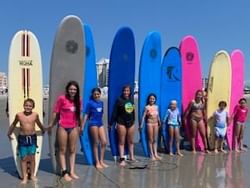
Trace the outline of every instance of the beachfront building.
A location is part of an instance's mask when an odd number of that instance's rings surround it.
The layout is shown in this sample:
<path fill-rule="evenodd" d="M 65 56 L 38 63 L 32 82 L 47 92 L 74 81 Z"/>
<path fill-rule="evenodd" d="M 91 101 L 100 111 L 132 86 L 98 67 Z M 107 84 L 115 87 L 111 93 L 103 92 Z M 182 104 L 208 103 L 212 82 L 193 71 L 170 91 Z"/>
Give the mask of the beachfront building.
<path fill-rule="evenodd" d="M 97 63 L 96 61 L 97 77 L 98 81 L 98 85 L 100 88 L 107 87 L 108 83 L 108 79 L 109 63 L 109 59 L 103 58 L 101 58 Z"/>
<path fill-rule="evenodd" d="M 5 94 L 7 90 L 8 86 L 7 85 L 7 77 L 6 73 L 2 72 L 0 72 L 0 94 Z"/>

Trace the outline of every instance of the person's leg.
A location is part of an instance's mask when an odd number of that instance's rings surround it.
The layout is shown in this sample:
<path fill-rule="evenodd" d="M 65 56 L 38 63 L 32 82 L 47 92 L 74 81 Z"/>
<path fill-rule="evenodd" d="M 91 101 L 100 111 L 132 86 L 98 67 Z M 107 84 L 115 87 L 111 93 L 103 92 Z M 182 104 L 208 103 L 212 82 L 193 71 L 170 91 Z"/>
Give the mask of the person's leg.
<path fill-rule="evenodd" d="M 37 180 L 36 176 L 34 176 L 35 166 L 35 155 L 31 155 L 29 156 L 30 162 L 30 179 L 34 181 L 38 181 Z"/>
<path fill-rule="evenodd" d="M 153 147 L 154 143 L 154 137 L 153 133 L 154 134 L 153 130 L 153 126 L 151 125 L 144 125 L 147 126 L 148 138 L 148 144 L 150 152 L 150 155 L 152 160 L 156 160 L 154 153 Z"/>
<path fill-rule="evenodd" d="M 134 153 L 134 129 L 135 131 L 134 127 L 136 126 L 132 125 L 131 127 L 127 128 L 127 140 L 129 152 L 130 158 L 130 160 L 135 160 Z"/>
<path fill-rule="evenodd" d="M 156 159 L 161 160 L 162 158 L 158 155 L 157 148 L 157 144 L 158 146 L 157 142 L 159 130 L 159 128 L 158 124 L 155 124 L 153 127 L 153 148 L 154 152 L 153 150 Z"/>
<path fill-rule="evenodd" d="M 197 131 L 197 127 L 198 125 L 196 120 L 191 118 L 190 122 L 191 130 L 191 142 L 192 152 L 195 153 L 196 153 L 195 139 Z"/>
<path fill-rule="evenodd" d="M 176 143 L 177 155 L 182 156 L 183 156 L 183 155 L 180 150 L 180 135 L 179 126 L 176 126 L 174 130 L 175 131 L 174 135 L 176 136 L 174 136 L 176 140 Z"/>
<path fill-rule="evenodd" d="M 125 126 L 123 125 L 119 125 L 118 123 L 117 127 L 118 139 L 119 148 L 120 162 L 120 166 L 124 166 L 126 165 L 124 155 L 124 151 L 125 143 L 126 135 L 127 131 Z"/>
<path fill-rule="evenodd" d="M 21 160 L 21 169 L 23 178 L 21 182 L 21 184 L 26 184 L 28 180 L 27 167 L 27 160 L 28 156 L 26 156 L 22 159 Z"/>
<path fill-rule="evenodd" d="M 210 153 L 208 149 L 208 145 L 206 137 L 206 129 L 205 124 L 203 120 L 200 120 L 198 123 L 198 129 L 202 138 L 204 146 L 205 146 L 205 151 L 206 153 Z"/>
<path fill-rule="evenodd" d="M 64 177 L 65 181 L 71 181 L 72 179 L 67 172 L 66 164 L 66 160 L 65 156 L 66 152 L 68 137 L 68 135 L 64 128 L 60 127 L 58 127 L 57 132 L 57 140 L 59 148 L 59 159 L 60 165 L 62 172 L 62 176 Z"/>
<path fill-rule="evenodd" d="M 101 166 L 105 168 L 109 166 L 108 165 L 104 163 L 104 156 L 106 148 L 107 142 L 106 134 L 104 126 L 100 126 L 102 127 L 99 127 L 98 131 L 99 135 L 99 138 L 101 142 L 101 149 L 100 158 L 100 162 Z"/>
<path fill-rule="evenodd" d="M 240 150 L 242 151 L 246 151 L 248 150 L 244 148 L 243 144 L 243 140 L 245 129 L 245 124 L 242 124 L 241 126 L 239 140 L 240 140 L 239 145 L 240 143 Z"/>
<path fill-rule="evenodd" d="M 99 138 L 98 127 L 96 126 L 92 126 L 88 129 L 90 129 L 91 139 L 92 143 L 92 147 L 95 161 L 95 167 L 98 168 L 102 168 L 101 164 L 100 164 L 98 152 Z"/>
<path fill-rule="evenodd" d="M 235 131 L 234 141 L 235 145 L 235 150 L 236 152 L 240 152 L 239 149 L 239 144 L 238 146 L 239 142 L 238 142 L 240 139 L 241 126 L 240 123 L 236 122 L 234 127 Z"/>
<path fill-rule="evenodd" d="M 169 125 L 168 128 L 169 132 L 168 130 L 169 134 L 169 153 L 172 157 L 173 155 L 173 149 L 172 151 L 173 146 L 174 134 L 174 129 L 172 125 Z"/>
<path fill-rule="evenodd" d="M 75 170 L 75 163 L 76 151 L 77 141 L 79 137 L 79 131 L 78 127 L 77 127 L 72 130 L 71 131 L 69 134 L 68 138 L 69 150 L 69 155 L 70 171 L 70 177 L 74 179 L 79 179 L 79 177 L 80 176 L 76 175 Z"/>

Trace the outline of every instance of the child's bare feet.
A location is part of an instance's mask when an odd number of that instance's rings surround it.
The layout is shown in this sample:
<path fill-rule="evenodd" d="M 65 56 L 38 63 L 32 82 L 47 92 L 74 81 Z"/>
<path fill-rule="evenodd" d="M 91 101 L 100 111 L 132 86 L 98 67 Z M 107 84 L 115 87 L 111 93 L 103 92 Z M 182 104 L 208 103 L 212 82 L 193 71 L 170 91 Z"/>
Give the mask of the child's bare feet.
<path fill-rule="evenodd" d="M 222 152 L 225 154 L 228 152 L 223 149 L 221 149 L 221 153 Z"/>
<path fill-rule="evenodd" d="M 121 167 L 125 167 L 126 165 L 125 158 L 120 158 L 119 163 L 119 164 Z"/>
<path fill-rule="evenodd" d="M 25 176 L 21 182 L 21 184 L 27 184 L 27 180 L 28 182 L 27 175 L 26 178 Z"/>
<path fill-rule="evenodd" d="M 97 163 L 96 163 L 95 167 L 98 169 L 102 169 L 103 167 L 99 162 Z"/>
<path fill-rule="evenodd" d="M 36 176 L 32 176 L 29 178 L 33 181 L 37 181 L 38 180 Z"/>
<path fill-rule="evenodd" d="M 218 149 L 216 149 L 213 151 L 217 154 L 218 153 Z"/>
<path fill-rule="evenodd" d="M 243 147 L 241 147 L 240 150 L 245 152 L 246 150 L 247 152 L 247 149 Z"/>
<path fill-rule="evenodd" d="M 154 157 L 158 160 L 163 160 L 161 159 L 163 158 L 158 155 L 157 155 Z"/>
<path fill-rule="evenodd" d="M 191 151 L 193 152 L 191 153 L 196 154 L 196 150 L 195 149 Z"/>
<path fill-rule="evenodd" d="M 182 156 L 180 157 L 184 156 L 181 152 L 177 152 L 177 155 Z"/>
<path fill-rule="evenodd" d="M 72 179 L 68 173 L 66 173 L 63 177 L 63 179 L 67 182 L 73 181 L 72 180 Z"/>
<path fill-rule="evenodd" d="M 207 149 L 205 149 L 205 153 L 210 154 L 211 152 Z"/>
<path fill-rule="evenodd" d="M 100 162 L 101 166 L 104 168 L 110 167 L 108 165 L 103 162 Z"/>
<path fill-rule="evenodd" d="M 152 157 L 151 158 L 152 161 L 156 161 L 156 159 L 154 156 Z"/>
<path fill-rule="evenodd" d="M 74 173 L 70 173 L 70 177 L 73 179 L 79 179 L 79 176 Z"/>
<path fill-rule="evenodd" d="M 170 156 L 174 156 L 172 152 L 169 153 Z"/>
<path fill-rule="evenodd" d="M 235 149 L 235 150 L 238 154 L 240 151 L 239 149 Z"/>

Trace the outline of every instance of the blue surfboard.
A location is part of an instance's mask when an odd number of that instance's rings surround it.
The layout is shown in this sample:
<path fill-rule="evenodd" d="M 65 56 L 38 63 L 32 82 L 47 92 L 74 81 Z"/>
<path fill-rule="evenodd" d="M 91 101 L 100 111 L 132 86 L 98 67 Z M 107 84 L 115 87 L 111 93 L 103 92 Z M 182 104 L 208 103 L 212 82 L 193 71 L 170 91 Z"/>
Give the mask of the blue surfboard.
<path fill-rule="evenodd" d="M 143 48 L 141 54 L 139 70 L 139 121 L 141 120 L 146 103 L 147 98 L 150 93 L 154 93 L 157 97 L 157 105 L 159 105 L 160 99 L 160 80 L 161 58 L 161 38 L 159 33 L 157 32 L 152 32 L 147 35 L 147 36 L 144 42 Z M 148 144 L 148 139 L 147 126 L 145 122 L 144 124 L 140 134 L 141 141 L 143 149 L 145 156 L 150 157 L 150 154 Z"/>
<path fill-rule="evenodd" d="M 161 95 L 160 116 L 162 122 L 167 111 L 169 104 L 171 100 L 175 100 L 177 101 L 177 105 L 180 112 L 181 114 L 181 105 L 182 93 L 181 95 L 182 81 L 181 60 L 179 49 L 175 47 L 170 47 L 166 52 L 163 58 L 163 60 L 161 68 Z M 165 125 L 162 125 L 162 135 L 164 139 L 164 144 L 167 151 L 168 149 L 169 133 L 167 124 L 163 124 Z M 175 151 L 177 147 L 173 146 L 173 151 Z"/>
<path fill-rule="evenodd" d="M 84 87 L 83 94 L 83 110 L 85 113 L 86 106 L 88 101 L 89 101 L 91 94 L 91 90 L 95 87 L 97 87 L 97 78 L 96 63 L 95 50 L 93 38 L 92 33 L 90 26 L 86 25 L 84 25 L 85 36 L 86 48 L 85 54 L 86 54 L 85 70 L 84 74 L 85 80 L 83 84 L 83 89 Z M 80 135 L 80 137 L 81 151 L 84 153 L 87 164 L 92 165 L 94 164 L 94 159 L 92 150 L 92 146 L 91 139 L 89 131 L 89 126 L 88 122 L 86 122 L 82 135 Z"/>
<path fill-rule="evenodd" d="M 110 57 L 109 72 L 108 87 L 108 120 L 110 123 L 114 105 L 116 101 L 122 93 L 122 87 L 125 85 L 130 85 L 133 93 L 134 86 L 135 74 L 135 46 L 134 35 L 131 29 L 127 27 L 122 27 L 124 28 L 119 29 L 113 41 Z M 119 155 L 117 135 L 117 132 L 114 124 L 112 127 L 108 132 L 109 134 L 109 140 L 110 144 L 111 152 L 115 160 L 116 160 Z"/>

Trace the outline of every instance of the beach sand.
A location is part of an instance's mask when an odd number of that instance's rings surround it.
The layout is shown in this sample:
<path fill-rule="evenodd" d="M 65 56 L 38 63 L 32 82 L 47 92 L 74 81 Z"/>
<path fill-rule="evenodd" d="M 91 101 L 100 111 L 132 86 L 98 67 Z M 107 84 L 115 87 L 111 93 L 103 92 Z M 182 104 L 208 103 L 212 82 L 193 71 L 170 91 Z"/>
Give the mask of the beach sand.
<path fill-rule="evenodd" d="M 30 181 L 26 186 L 20 185 L 20 180 L 17 175 L 12 155 L 11 146 L 7 137 L 8 124 L 8 120 L 5 114 L 6 97 L 0 96 L 0 124 L 1 128 L 0 135 L 0 187 L 34 187 L 53 188 L 57 187 L 82 188 L 80 187 L 88 188 L 103 187 L 101 188 L 126 187 L 135 188 L 139 187 L 150 188 L 168 188 L 166 187 L 177 188 L 201 187 L 212 188 L 216 187 L 227 188 L 240 187 L 238 188 L 250 187 L 250 165 L 249 161 L 250 155 L 249 151 L 241 153 L 230 152 L 227 154 L 211 154 L 207 155 L 203 153 L 192 154 L 190 151 L 183 151 L 184 157 L 171 156 L 164 154 L 160 154 L 164 157 L 162 161 L 152 162 L 143 156 L 141 145 L 137 142 L 139 141 L 138 132 L 136 132 L 135 137 L 136 146 L 135 149 L 136 157 L 139 161 L 135 166 L 131 165 L 126 168 L 120 168 L 112 159 L 109 147 L 107 150 L 105 158 L 110 167 L 103 170 L 97 170 L 92 166 L 85 165 L 85 160 L 78 143 L 78 148 L 76 164 L 76 171 L 81 178 L 70 183 L 66 183 L 52 172 L 51 163 L 49 155 L 48 138 L 46 134 L 44 137 L 42 156 L 38 173 L 38 182 L 34 183 Z M 248 126 L 245 133 L 244 143 L 250 146 L 250 131 Z M 145 167 L 147 165 L 146 169 L 129 169 L 129 167 L 141 166 Z M 47 125 L 47 113 L 44 119 L 44 124 Z M 44 101 L 45 109 L 47 109 L 47 100 Z M 250 125 L 249 117 L 248 119 L 248 125 Z"/>

